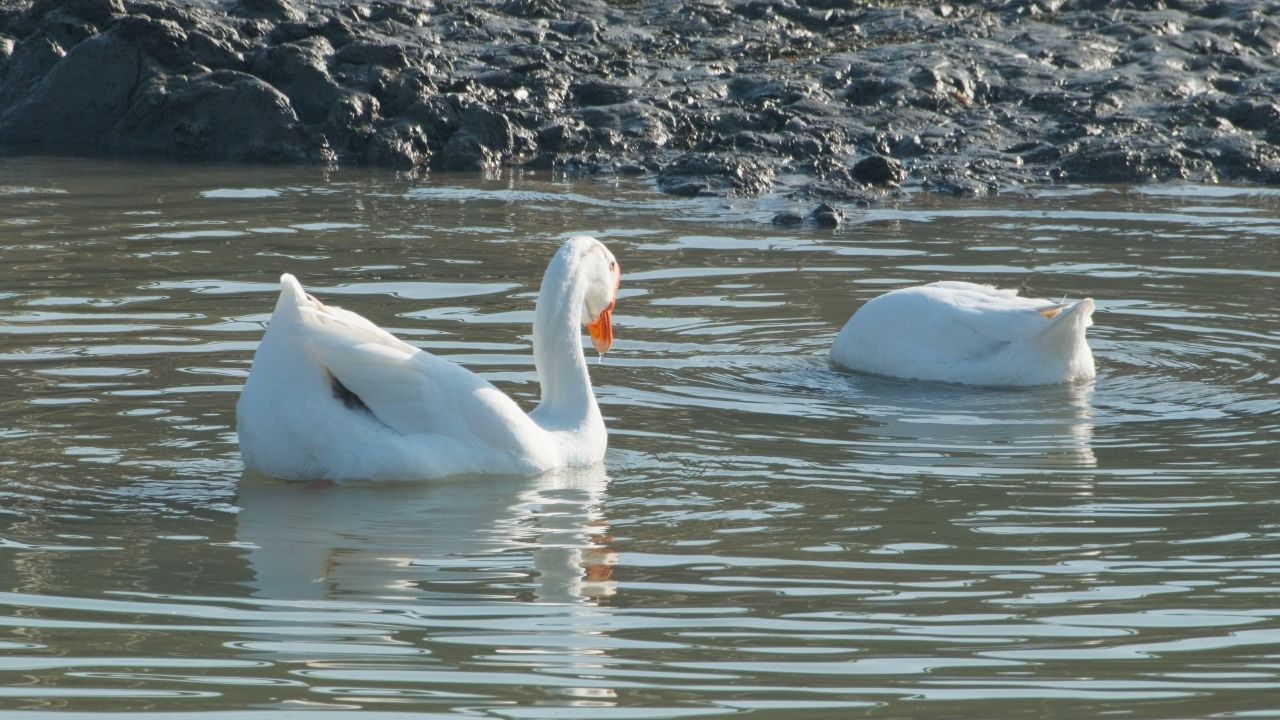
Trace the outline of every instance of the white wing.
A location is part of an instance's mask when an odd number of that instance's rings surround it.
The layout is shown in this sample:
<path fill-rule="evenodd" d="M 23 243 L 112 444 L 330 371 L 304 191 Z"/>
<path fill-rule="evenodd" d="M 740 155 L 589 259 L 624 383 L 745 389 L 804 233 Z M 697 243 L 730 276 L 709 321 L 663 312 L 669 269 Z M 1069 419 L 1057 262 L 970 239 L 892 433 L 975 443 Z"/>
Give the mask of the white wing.
<path fill-rule="evenodd" d="M 512 400 L 488 382 L 464 368 L 404 342 L 355 313 L 324 305 L 307 296 L 300 306 L 301 321 L 297 328 L 301 342 L 316 362 L 359 399 L 379 421 L 403 434 L 433 433 L 482 440 L 510 437 L 513 427 L 533 424 Z"/>
<path fill-rule="evenodd" d="M 925 316 L 938 326 L 933 328 L 935 332 L 946 332 L 945 323 L 957 323 L 986 342 L 985 344 L 1015 342 L 1027 339 L 1047 329 L 1052 318 L 1066 306 L 1046 300 L 1018 297 L 1015 290 L 1000 290 L 989 286 L 958 282 L 939 282 L 920 287 L 919 291 L 929 302 L 930 307 L 924 308 Z M 959 332 L 960 337 L 966 337 L 969 333 Z"/>

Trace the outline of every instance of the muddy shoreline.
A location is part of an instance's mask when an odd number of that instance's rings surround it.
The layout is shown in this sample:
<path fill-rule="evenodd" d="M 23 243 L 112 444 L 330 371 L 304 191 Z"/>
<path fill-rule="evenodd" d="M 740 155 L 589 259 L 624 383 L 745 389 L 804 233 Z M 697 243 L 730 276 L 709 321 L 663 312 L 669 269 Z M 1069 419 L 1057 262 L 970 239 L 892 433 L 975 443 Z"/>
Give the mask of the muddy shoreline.
<path fill-rule="evenodd" d="M 650 1 L 524 0 L 305 3 L 282 0 L 165 3 L 148 0 L 0 0 L 0 144 L 6 153 L 58 152 L 213 161 L 332 163 L 425 171 L 495 172 L 508 167 L 651 178 L 659 191 L 682 196 L 783 194 L 816 208 L 810 215 L 783 213 L 777 221 L 838 224 L 843 207 L 893 198 L 906 186 L 953 194 L 988 194 L 1012 187 L 1058 183 L 1230 182 L 1280 184 L 1280 3 L 1177 1 L 1116 3 L 1037 0 L 971 3 L 864 3 L 845 0 Z"/>

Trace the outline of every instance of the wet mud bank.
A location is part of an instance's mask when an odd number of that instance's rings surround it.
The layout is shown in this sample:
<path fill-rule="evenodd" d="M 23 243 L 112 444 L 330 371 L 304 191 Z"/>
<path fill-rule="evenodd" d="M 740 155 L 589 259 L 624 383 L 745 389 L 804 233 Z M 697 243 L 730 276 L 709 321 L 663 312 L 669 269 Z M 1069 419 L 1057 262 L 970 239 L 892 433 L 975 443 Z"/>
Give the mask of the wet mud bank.
<path fill-rule="evenodd" d="M 1176 181 L 1278 183 L 1280 174 L 1280 3 L 1178 1 L 1121 3 L 1036 0 L 976 3 L 864 3 L 841 0 L 654 1 L 518 0 L 305 3 L 288 0 L 157 2 L 150 0 L 0 0 L 0 144 L 9 152 L 105 153 L 193 160 L 336 163 L 445 171 L 493 172 L 508 167 L 651 177 L 659 190 L 676 195 L 783 193 L 811 204 L 812 214 L 782 214 L 778 222 L 839 223 L 841 205 L 891 198 L 905 185 L 958 194 L 983 194 L 1025 184 Z"/>

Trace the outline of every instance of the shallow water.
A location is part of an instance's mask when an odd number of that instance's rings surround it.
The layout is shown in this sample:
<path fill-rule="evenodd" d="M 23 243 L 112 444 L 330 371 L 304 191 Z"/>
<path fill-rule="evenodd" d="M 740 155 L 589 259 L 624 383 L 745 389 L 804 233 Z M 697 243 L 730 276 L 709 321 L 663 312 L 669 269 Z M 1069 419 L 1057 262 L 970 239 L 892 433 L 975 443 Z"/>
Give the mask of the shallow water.
<path fill-rule="evenodd" d="M 276 717 L 328 709 L 327 717 L 660 718 L 746 714 L 752 717 L 1088 717 L 1111 711 L 1135 717 L 1280 716 L 1280 373 L 1280 193 L 1216 188 L 1070 189 L 969 201 L 927 197 L 855 215 L 841 232 L 773 228 L 767 202 L 671 200 L 636 187 L 520 178 L 464 186 L 458 178 L 415 180 L 384 174 L 1 159 L 0 179 L 0 707 L 6 720 L 54 717 Z M 312 487 L 241 476 L 233 405 L 283 269 L 296 273 L 317 297 L 356 310 L 423 347 L 461 362 L 528 402 L 538 391 L 528 347 L 536 282 L 558 242 L 583 231 L 607 241 L 624 268 L 614 351 L 591 369 L 612 436 L 605 467 L 532 478 L 487 478 L 415 485 Z M 823 354 L 859 302 L 893 287 L 941 278 L 991 281 L 1045 297 L 1095 297 L 1096 382 L 1012 391 L 910 383 L 834 372 Z"/>

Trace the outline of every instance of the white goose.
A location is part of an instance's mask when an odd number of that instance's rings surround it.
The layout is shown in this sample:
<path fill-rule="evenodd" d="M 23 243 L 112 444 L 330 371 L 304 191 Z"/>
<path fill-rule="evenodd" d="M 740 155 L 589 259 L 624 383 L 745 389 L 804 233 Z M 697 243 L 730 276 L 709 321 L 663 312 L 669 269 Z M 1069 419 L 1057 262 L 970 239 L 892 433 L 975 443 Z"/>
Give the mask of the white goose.
<path fill-rule="evenodd" d="M 1059 303 L 1048 300 L 1017 297 L 1017 291 L 964 282 L 946 281 L 892 291 L 872 299 L 858 309 L 839 333 L 829 353 L 832 362 L 847 369 L 888 376 L 981 385 L 1025 386 L 1053 384 L 1094 377 L 1096 367 L 1084 332 L 1092 323 L 1093 299 Z"/>
<path fill-rule="evenodd" d="M 534 360 L 542 391 L 541 403 L 528 414 L 492 384 L 458 365 L 407 344 L 357 314 L 323 304 L 306 294 L 295 277 L 282 275 L 282 291 L 237 405 L 237 432 L 245 465 L 263 474 L 289 480 L 357 480 L 428 479 L 460 474 L 527 474 L 558 467 L 591 465 L 603 460 L 608 436 L 591 387 L 579 327 L 586 324 L 597 352 L 605 353 L 612 343 L 611 316 L 621 271 L 612 253 L 596 239 L 579 235 L 565 242 L 547 267 L 537 299 L 533 332 Z"/>

